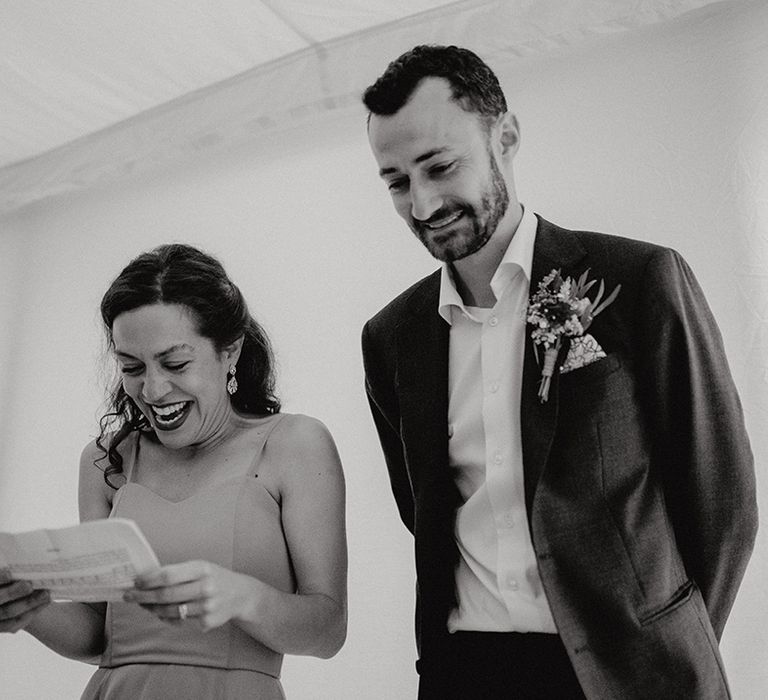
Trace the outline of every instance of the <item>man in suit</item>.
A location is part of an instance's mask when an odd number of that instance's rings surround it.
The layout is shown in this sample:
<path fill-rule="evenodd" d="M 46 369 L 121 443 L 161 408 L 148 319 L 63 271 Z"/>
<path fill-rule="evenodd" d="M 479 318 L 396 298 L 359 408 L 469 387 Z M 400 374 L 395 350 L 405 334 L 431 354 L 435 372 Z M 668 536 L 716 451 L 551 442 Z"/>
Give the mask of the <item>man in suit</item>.
<path fill-rule="evenodd" d="M 513 165 L 521 134 L 493 72 L 474 53 L 455 47 L 418 46 L 397 59 L 365 94 L 370 145 L 396 210 L 441 265 L 440 269 L 403 292 L 366 324 L 363 335 L 366 388 L 401 518 L 415 538 L 419 699 L 490 698 L 723 698 L 729 695 L 717 644 L 751 552 L 757 524 L 753 462 L 740 405 L 724 356 L 720 334 L 694 276 L 680 255 L 667 248 L 615 236 L 563 229 L 524 209 L 515 192 Z M 527 322 L 529 297 L 553 270 L 576 281 L 583 273 L 619 293 L 593 320 L 584 337 L 564 337 L 546 396 L 541 392 L 543 347 L 536 351 Z M 574 352 L 589 337 L 590 352 Z"/>

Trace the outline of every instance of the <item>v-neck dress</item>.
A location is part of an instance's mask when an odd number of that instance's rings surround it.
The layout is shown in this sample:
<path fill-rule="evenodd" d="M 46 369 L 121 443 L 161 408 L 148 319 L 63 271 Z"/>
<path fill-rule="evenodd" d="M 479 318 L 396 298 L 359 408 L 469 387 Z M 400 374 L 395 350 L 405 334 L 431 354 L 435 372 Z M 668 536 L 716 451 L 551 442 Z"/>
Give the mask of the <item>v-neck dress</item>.
<path fill-rule="evenodd" d="M 166 624 L 134 603 L 108 603 L 105 624 L 106 646 L 101 662 L 80 700 L 239 700 L 249 698 L 261 700 L 284 700 L 285 696 L 279 678 L 283 656 L 258 642 L 232 623 L 204 632 L 191 620 L 175 624 Z M 285 414 L 276 414 L 263 422 L 257 452 L 248 473 L 204 489 L 183 500 L 169 501 L 131 479 L 140 437 L 136 437 L 125 473 L 127 481 L 115 494 L 110 517 L 134 519 L 164 565 L 192 560 L 204 560 L 255 577 L 285 592 L 295 592 L 295 581 L 281 524 L 280 506 L 258 480 L 258 467 L 264 445 L 270 433 Z"/>

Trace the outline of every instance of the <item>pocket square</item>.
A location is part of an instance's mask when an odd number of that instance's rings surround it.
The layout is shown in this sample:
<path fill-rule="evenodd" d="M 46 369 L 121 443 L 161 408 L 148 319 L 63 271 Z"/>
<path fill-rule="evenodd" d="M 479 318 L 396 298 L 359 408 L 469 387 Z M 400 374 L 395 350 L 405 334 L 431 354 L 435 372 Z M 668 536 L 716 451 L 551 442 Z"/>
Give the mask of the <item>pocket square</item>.
<path fill-rule="evenodd" d="M 560 370 L 563 374 L 585 366 L 602 359 L 606 357 L 606 354 L 593 336 L 589 334 L 572 338 L 569 350 L 566 358 Z"/>

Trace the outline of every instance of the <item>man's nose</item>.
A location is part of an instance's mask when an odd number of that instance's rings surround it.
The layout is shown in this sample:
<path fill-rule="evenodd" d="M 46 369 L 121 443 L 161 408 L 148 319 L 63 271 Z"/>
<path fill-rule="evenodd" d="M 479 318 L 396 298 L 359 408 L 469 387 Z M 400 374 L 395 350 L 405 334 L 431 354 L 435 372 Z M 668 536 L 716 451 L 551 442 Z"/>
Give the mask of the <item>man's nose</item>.
<path fill-rule="evenodd" d="M 420 184 L 413 184 L 411 188 L 411 214 L 413 218 L 422 221 L 427 221 L 433 214 L 439 210 L 443 202 L 441 195 L 436 190 L 436 188 L 426 183 Z"/>

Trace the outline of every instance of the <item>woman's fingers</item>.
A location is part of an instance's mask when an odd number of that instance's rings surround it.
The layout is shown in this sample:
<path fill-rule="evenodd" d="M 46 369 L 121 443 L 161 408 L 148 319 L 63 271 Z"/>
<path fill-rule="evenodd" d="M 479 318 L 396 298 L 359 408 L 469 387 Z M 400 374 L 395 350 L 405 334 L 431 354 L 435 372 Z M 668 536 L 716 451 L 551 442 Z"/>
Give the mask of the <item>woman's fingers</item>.
<path fill-rule="evenodd" d="M 27 582 L 16 582 L 24 585 L 19 586 L 15 584 L 4 586 L 2 591 L 3 599 L 9 602 L 0 603 L 0 632 L 15 632 L 23 628 L 40 609 L 50 603 L 50 593 L 45 590 L 39 590 L 33 591 Z"/>
<path fill-rule="evenodd" d="M 239 577 L 217 565 L 204 561 L 191 561 L 167 566 L 136 578 L 135 586 L 124 594 L 124 601 L 137 603 L 163 620 L 176 623 L 189 619 L 195 622 L 204 630 L 219 626 L 234 616 L 233 597 Z"/>
<path fill-rule="evenodd" d="M 136 582 L 136 587 L 126 592 L 124 596 L 125 601 L 134 602 L 166 622 L 180 623 L 187 619 L 198 620 L 204 613 L 204 583 L 200 577 L 200 567 L 186 564 L 169 566 L 145 576 Z"/>
<path fill-rule="evenodd" d="M 167 566 L 136 578 L 135 587 L 125 593 L 124 600 L 137 603 L 164 621 L 179 624 L 187 620 L 194 622 L 204 631 L 222 624 L 233 616 L 228 612 L 231 590 L 231 572 L 209 562 L 203 561 L 191 561 Z"/>
<path fill-rule="evenodd" d="M 25 627 L 37 613 L 37 609 L 32 609 L 13 619 L 0 621 L 0 632 L 11 633 L 16 633 Z"/>
<path fill-rule="evenodd" d="M 28 581 L 18 580 L 0 585 L 0 606 L 4 605 L 9 602 L 28 596 L 33 592 L 32 584 Z"/>
<path fill-rule="evenodd" d="M 212 564 L 202 561 L 188 561 L 182 563 L 165 566 L 137 577 L 135 583 L 135 589 L 140 590 L 153 589 L 174 586 L 195 581 L 211 574 Z"/>
<path fill-rule="evenodd" d="M 192 582 L 153 588 L 137 588 L 131 589 L 124 594 L 124 601 L 138 603 L 142 605 L 175 605 L 196 600 L 203 597 L 203 586 L 201 581 L 197 580 Z"/>
<path fill-rule="evenodd" d="M 141 606 L 165 621 L 175 623 L 180 623 L 186 620 L 193 621 L 198 621 L 205 613 L 204 605 L 203 601 L 192 601 L 179 604 L 145 604 Z"/>

